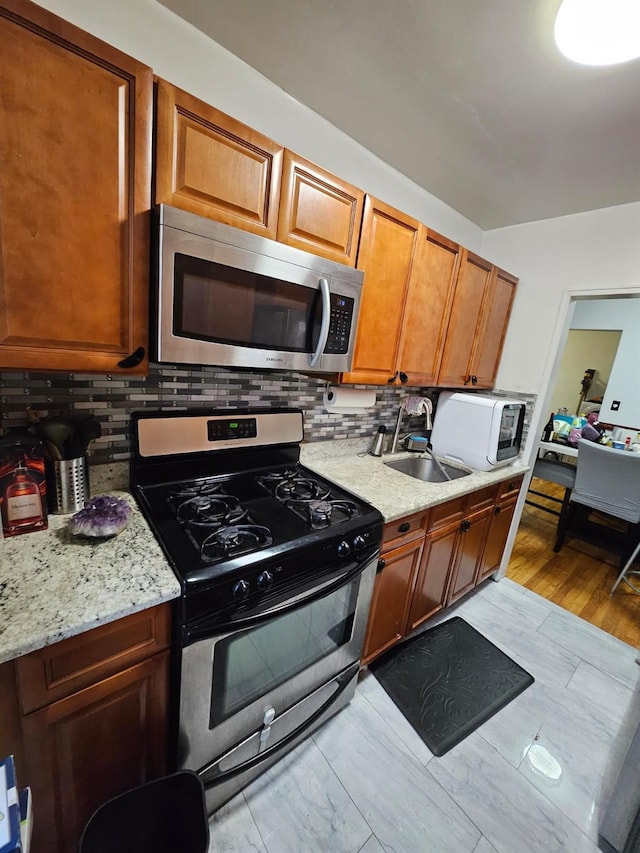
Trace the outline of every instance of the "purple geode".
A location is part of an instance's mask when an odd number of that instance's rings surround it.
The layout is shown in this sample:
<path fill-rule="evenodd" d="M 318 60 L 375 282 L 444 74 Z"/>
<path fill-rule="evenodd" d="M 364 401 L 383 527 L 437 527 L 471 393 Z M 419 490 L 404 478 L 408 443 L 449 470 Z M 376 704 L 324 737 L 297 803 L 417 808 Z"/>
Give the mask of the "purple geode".
<path fill-rule="evenodd" d="M 69 522 L 70 530 L 73 535 L 80 535 L 94 537 L 108 537 L 118 534 L 126 527 L 131 515 L 131 509 L 128 503 L 123 499 L 108 495 L 102 495 L 92 499 L 86 503 L 84 508 L 72 516 Z"/>

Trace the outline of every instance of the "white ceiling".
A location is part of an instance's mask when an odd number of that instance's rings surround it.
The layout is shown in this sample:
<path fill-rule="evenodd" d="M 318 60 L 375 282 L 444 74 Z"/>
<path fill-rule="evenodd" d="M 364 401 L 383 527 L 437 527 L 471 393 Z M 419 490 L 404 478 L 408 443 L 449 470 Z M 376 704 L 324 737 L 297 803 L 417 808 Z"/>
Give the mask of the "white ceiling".
<path fill-rule="evenodd" d="M 164 4 L 370 150 L 485 230 L 640 200 L 640 60 L 603 68 L 591 68 L 571 63 L 560 55 L 553 42 L 553 24 L 559 0 L 263 0 L 160 0 Z"/>

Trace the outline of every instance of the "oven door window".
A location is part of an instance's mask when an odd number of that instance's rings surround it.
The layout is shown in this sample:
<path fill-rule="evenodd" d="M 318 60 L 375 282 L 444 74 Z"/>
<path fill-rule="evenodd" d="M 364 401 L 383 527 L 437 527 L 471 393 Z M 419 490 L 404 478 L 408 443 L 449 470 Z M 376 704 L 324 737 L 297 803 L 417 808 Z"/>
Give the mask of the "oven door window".
<path fill-rule="evenodd" d="M 351 640 L 360 579 L 358 579 L 325 597 L 254 628 L 220 639 L 214 646 L 210 728 L 214 727 L 254 701 L 297 675 Z"/>
<path fill-rule="evenodd" d="M 320 293 L 318 289 L 285 281 L 265 275 L 177 253 L 174 260 L 175 290 L 173 329 L 175 336 L 238 346 L 289 352 L 313 352 L 317 343 L 320 325 Z"/>

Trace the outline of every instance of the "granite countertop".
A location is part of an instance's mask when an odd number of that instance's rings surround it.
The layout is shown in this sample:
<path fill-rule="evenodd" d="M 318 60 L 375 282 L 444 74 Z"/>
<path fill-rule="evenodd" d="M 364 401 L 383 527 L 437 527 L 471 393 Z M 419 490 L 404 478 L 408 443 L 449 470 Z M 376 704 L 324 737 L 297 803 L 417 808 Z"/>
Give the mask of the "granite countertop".
<path fill-rule="evenodd" d="M 469 493 L 475 490 L 524 474 L 530 468 L 520 461 L 486 472 L 475 471 L 468 475 L 446 483 L 434 483 L 424 482 L 386 466 L 386 462 L 416 455 L 406 452 L 380 457 L 372 457 L 367 453 L 371 439 L 348 439 L 339 441 L 303 444 L 301 448 L 301 462 L 312 470 L 354 493 L 375 506 L 388 522 Z"/>
<path fill-rule="evenodd" d="M 97 466 L 90 470 L 91 495 L 108 493 L 126 499 L 133 509 L 129 524 L 118 536 L 101 540 L 72 536 L 67 529 L 70 515 L 49 515 L 47 530 L 0 539 L 0 663 L 20 656 L 98 626 L 178 597 L 180 586 L 161 549 L 130 494 L 125 490 L 127 483 L 127 465 Z"/>
<path fill-rule="evenodd" d="M 128 467 L 125 462 L 90 468 L 91 495 L 112 494 L 126 499 L 133 509 L 130 523 L 119 535 L 109 539 L 94 540 L 71 536 L 67 528 L 70 515 L 50 515 L 48 530 L 0 539 L 0 663 L 7 661 L 98 626 L 176 598 L 180 595 L 180 586 L 152 532 L 128 490 Z M 446 484 L 425 483 L 385 466 L 386 461 L 413 455 L 405 452 L 379 458 L 367 455 L 371 439 L 343 439 L 301 445 L 301 463 L 376 506 L 387 522 L 524 473 L 528 468 L 520 462 L 488 472 L 476 472 Z"/>

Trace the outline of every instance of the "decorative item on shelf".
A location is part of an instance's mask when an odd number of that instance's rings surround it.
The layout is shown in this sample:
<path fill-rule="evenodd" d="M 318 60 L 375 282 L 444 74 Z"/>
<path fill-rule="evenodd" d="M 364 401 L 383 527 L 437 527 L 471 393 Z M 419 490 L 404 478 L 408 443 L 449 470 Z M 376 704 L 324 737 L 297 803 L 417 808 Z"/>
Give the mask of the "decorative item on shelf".
<path fill-rule="evenodd" d="M 127 525 L 131 516 L 131 508 L 126 500 L 109 495 L 100 495 L 86 502 L 84 508 L 74 514 L 69 521 L 70 532 L 74 535 L 95 538 L 110 538 L 120 533 Z"/>

